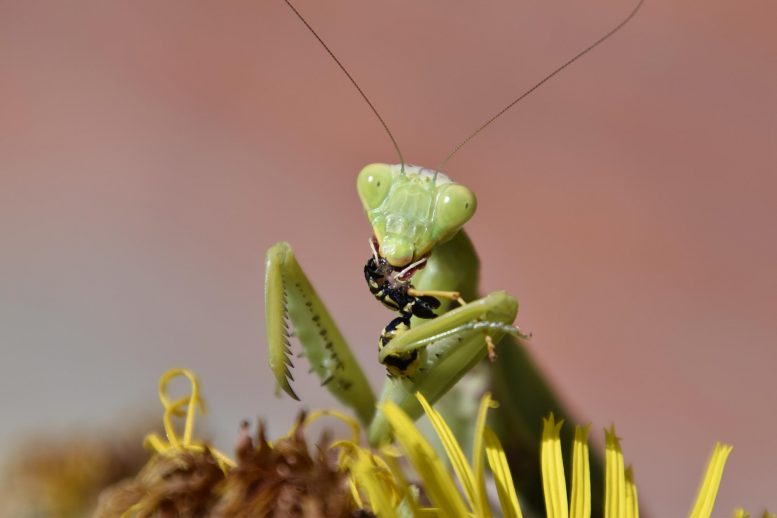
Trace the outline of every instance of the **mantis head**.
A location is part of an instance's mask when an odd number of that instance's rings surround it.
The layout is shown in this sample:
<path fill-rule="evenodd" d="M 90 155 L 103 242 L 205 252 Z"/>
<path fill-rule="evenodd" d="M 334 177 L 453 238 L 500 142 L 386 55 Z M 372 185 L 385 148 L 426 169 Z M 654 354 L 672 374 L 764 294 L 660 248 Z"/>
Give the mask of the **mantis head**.
<path fill-rule="evenodd" d="M 429 254 L 435 246 L 452 238 L 475 212 L 477 204 L 474 194 L 465 186 L 455 183 L 441 173 L 415 166 L 388 165 L 375 163 L 364 167 L 358 175 L 357 190 L 379 245 L 379 253 L 394 267 L 406 266 Z"/>

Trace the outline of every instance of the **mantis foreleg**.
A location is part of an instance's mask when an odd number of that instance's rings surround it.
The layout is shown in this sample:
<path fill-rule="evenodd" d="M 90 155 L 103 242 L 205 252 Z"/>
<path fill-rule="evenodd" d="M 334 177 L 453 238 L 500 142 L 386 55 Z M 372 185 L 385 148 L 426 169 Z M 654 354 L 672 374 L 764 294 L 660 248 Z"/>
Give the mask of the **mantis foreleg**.
<path fill-rule="evenodd" d="M 380 358 L 382 362 L 393 355 L 406 354 L 416 350 L 423 350 L 423 354 L 418 356 L 417 365 L 411 375 L 389 377 L 384 386 L 381 401 L 391 400 L 398 404 L 412 418 L 416 418 L 423 412 L 415 396 L 415 392 L 420 392 L 431 402 L 435 402 L 451 388 L 465 374 L 485 356 L 487 351 L 485 333 L 498 342 L 505 334 L 514 330 L 511 324 L 515 318 L 518 306 L 516 300 L 504 292 L 495 292 L 483 298 L 454 309 L 432 320 L 421 321 L 389 342 L 381 351 Z M 381 413 L 377 413 L 369 431 L 370 442 L 378 444 L 388 439 L 388 427 Z"/>
<path fill-rule="evenodd" d="M 360 420 L 365 425 L 370 422 L 375 410 L 375 396 L 363 372 L 338 328 L 298 263 L 290 246 L 282 241 L 269 249 L 266 258 L 265 299 L 267 333 L 270 365 L 280 387 L 292 397 L 298 399 L 289 382 L 293 379 L 289 370 L 291 364 L 287 318 L 291 321 L 296 335 L 313 370 L 336 398 L 353 409 Z"/>

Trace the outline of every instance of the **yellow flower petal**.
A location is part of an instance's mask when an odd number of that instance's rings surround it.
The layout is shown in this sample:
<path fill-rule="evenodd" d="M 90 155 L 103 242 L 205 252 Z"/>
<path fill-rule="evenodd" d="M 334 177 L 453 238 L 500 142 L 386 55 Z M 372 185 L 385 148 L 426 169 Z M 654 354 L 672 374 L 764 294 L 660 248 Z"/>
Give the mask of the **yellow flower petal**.
<path fill-rule="evenodd" d="M 639 518 L 639 513 L 637 491 L 634 481 L 633 472 L 631 465 L 625 469 L 625 477 L 626 491 L 625 495 L 626 499 L 626 518 Z"/>
<path fill-rule="evenodd" d="M 204 444 L 193 439 L 196 409 L 199 405 L 200 413 L 205 413 L 205 405 L 200 395 L 199 380 L 192 371 L 182 368 L 174 368 L 167 371 L 161 376 L 158 389 L 160 401 L 164 407 L 163 424 L 166 440 L 154 433 L 148 434 L 144 440 L 144 446 L 151 449 L 160 454 L 173 455 L 183 450 L 201 452 L 205 450 Z M 176 377 L 184 377 L 191 383 L 191 394 L 172 402 L 167 393 L 168 384 Z M 213 447 L 209 447 L 219 466 L 224 473 L 236 466 L 235 461 Z M 185 417 L 183 437 L 179 438 L 172 421 L 173 417 Z"/>
<path fill-rule="evenodd" d="M 333 417 L 341 421 L 350 427 L 352 434 L 352 443 L 358 443 L 360 438 L 361 428 L 357 420 L 339 411 L 331 409 L 319 410 L 313 412 L 306 416 L 304 422 L 299 424 L 302 425 L 307 426 L 319 419 L 328 416 Z M 289 433 L 293 433 L 294 429 Z"/>
<path fill-rule="evenodd" d="M 624 460 L 620 445 L 613 426 L 610 430 L 605 430 L 605 518 L 623 518 L 626 512 L 626 490 L 624 466 Z"/>
<path fill-rule="evenodd" d="M 473 458 L 472 462 L 475 474 L 479 499 L 478 499 L 480 515 L 485 516 L 490 516 L 485 486 L 485 471 L 483 457 L 484 450 L 483 443 L 486 420 L 488 409 L 498 407 L 497 403 L 492 400 L 490 393 L 485 393 L 482 398 L 479 407 L 474 431 Z"/>
<path fill-rule="evenodd" d="M 560 431 L 563 421 L 556 423 L 552 412 L 549 418 L 543 420 L 544 424 L 541 447 L 541 463 L 543 486 L 546 508 L 547 518 L 568 518 L 568 505 L 564 470 L 560 442 Z"/>
<path fill-rule="evenodd" d="M 416 486 L 411 485 L 405 476 L 400 465 L 398 457 L 392 454 L 384 454 L 384 459 L 392 474 L 399 489 L 405 491 L 400 494 L 402 501 L 398 510 L 400 515 L 404 513 L 411 517 L 423 516 L 424 510 L 419 507 L 417 496 L 418 490 Z"/>
<path fill-rule="evenodd" d="M 590 426 L 581 427 L 578 425 L 575 429 L 572 458 L 572 478 L 571 491 L 570 514 L 571 518 L 590 518 L 591 514 L 591 493 L 588 437 Z"/>
<path fill-rule="evenodd" d="M 395 507 L 392 501 L 392 492 L 380 479 L 378 475 L 378 468 L 374 463 L 371 455 L 362 450 L 360 448 L 357 452 L 357 459 L 351 466 L 351 471 L 353 478 L 357 480 L 358 485 L 366 491 L 373 512 L 382 518 L 396 518 L 397 516 Z"/>
<path fill-rule="evenodd" d="M 451 430 L 438 412 L 434 410 L 423 395 L 419 392 L 416 396 L 428 417 L 430 422 L 438 435 L 455 472 L 468 500 L 472 510 L 480 509 L 483 516 L 490 517 L 491 515 L 486 502 L 484 512 L 483 504 L 484 494 L 479 494 L 476 488 L 475 477 L 460 446 L 454 436 Z"/>
<path fill-rule="evenodd" d="M 202 413 L 205 413 L 205 405 L 200 396 L 199 381 L 193 372 L 184 368 L 174 368 L 168 370 L 161 376 L 158 389 L 160 401 L 165 409 L 164 422 L 165 431 L 169 441 L 173 447 L 178 447 L 181 443 L 185 446 L 191 443 L 194 423 L 195 407 L 199 406 Z M 174 402 L 167 397 L 167 386 L 171 380 L 180 376 L 187 378 L 191 385 L 191 395 Z M 184 432 L 183 441 L 179 439 L 170 421 L 170 417 L 184 415 L 181 408 L 186 406 Z"/>
<path fill-rule="evenodd" d="M 734 518 L 749 518 L 749 513 L 748 513 L 742 508 L 736 508 L 734 512 Z"/>
<path fill-rule="evenodd" d="M 497 491 L 504 518 L 522 518 L 522 514 L 510 470 L 505 453 L 496 435 L 491 429 L 486 427 L 483 434 L 486 454 L 495 482 Z"/>
<path fill-rule="evenodd" d="M 700 488 L 694 505 L 690 515 L 691 518 L 709 518 L 712 511 L 726 461 L 733 447 L 728 445 L 717 442 L 711 456 Z"/>
<path fill-rule="evenodd" d="M 427 494 L 430 500 L 435 507 L 439 508 L 442 514 L 449 518 L 458 517 L 464 517 L 468 515 L 466 506 L 454 482 L 444 467 L 441 460 L 434 451 L 432 447 L 415 426 L 412 420 L 392 401 L 381 405 L 381 410 L 393 429 L 395 437 L 405 451 L 422 480 Z"/>

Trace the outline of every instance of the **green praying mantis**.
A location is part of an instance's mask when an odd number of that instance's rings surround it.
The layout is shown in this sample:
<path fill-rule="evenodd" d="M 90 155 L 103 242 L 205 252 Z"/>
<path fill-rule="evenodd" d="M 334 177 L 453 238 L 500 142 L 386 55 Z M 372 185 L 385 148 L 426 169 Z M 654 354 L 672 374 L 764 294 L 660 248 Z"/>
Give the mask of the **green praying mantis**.
<path fill-rule="evenodd" d="M 339 329 L 298 262 L 290 245 L 281 241 L 267 251 L 265 289 L 267 342 L 269 346 L 269 363 L 278 384 L 289 396 L 298 399 L 292 387 L 289 321 L 311 367 L 331 393 L 352 410 L 367 429 L 370 443 L 377 445 L 390 439 L 389 425 L 377 409 L 382 401 L 393 401 L 414 419 L 423 412 L 414 394 L 420 392 L 433 404 L 485 357 L 495 360 L 495 345 L 507 335 L 519 338 L 527 337 L 513 324 L 519 307 L 516 299 L 502 290 L 478 298 L 477 282 L 479 262 L 473 246 L 462 227 L 476 211 L 476 197 L 466 188 L 439 172 L 406 164 L 392 133 L 364 92 L 300 13 L 284 0 L 344 72 L 378 118 L 395 147 L 401 163 L 396 165 L 370 164 L 357 175 L 357 190 L 373 232 L 365 275 L 371 294 L 395 313 L 395 317 L 378 336 L 378 359 L 387 369 L 388 375 L 378 399 Z M 552 410 L 563 416 L 565 412 L 526 355 L 514 344 L 500 347 L 500 357 L 495 364 L 495 386 L 511 399 L 522 399 L 515 408 L 519 417 L 517 441 L 528 442 L 524 428 L 533 421 L 539 431 L 540 418 Z M 627 17 L 608 33 L 564 63 L 484 123 L 447 156 L 438 170 L 466 143 L 531 92 L 618 31 L 635 15 L 644 3 L 640 0 Z"/>
<path fill-rule="evenodd" d="M 495 292 L 466 304 L 461 297 L 461 291 L 472 292 L 465 284 L 474 283 L 477 273 L 477 258 L 471 243 L 461 228 L 476 210 L 475 196 L 465 187 L 451 181 L 442 174 L 411 166 L 370 164 L 360 172 L 357 181 L 358 191 L 374 231 L 373 254 L 366 269 L 375 296 L 400 313 L 384 330 L 379 340 L 379 361 L 387 366 L 389 374 L 380 401 L 391 400 L 398 404 L 412 417 L 418 417 L 422 410 L 414 394 L 419 390 L 430 401 L 436 401 L 488 353 L 493 358 L 493 346 L 507 333 L 522 335 L 513 325 L 518 306 L 516 300 L 504 292 Z M 370 385 L 333 320 L 298 263 L 289 244 L 277 243 L 267 253 L 266 288 L 267 331 L 271 366 L 280 386 L 292 397 L 297 398 L 290 384 L 288 334 L 285 323 L 287 314 L 313 368 L 333 395 L 353 410 L 368 430 L 370 441 L 377 445 L 389 437 L 388 425 L 376 410 L 376 400 Z M 436 297 L 447 298 L 461 305 L 447 312 Z M 436 306 L 427 314 L 417 308 L 425 303 Z"/>

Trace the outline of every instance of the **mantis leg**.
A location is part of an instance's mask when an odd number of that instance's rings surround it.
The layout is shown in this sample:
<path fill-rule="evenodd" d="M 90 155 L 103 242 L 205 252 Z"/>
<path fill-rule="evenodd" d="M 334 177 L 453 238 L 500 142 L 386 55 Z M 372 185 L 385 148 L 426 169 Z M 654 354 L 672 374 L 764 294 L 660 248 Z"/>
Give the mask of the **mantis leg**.
<path fill-rule="evenodd" d="M 420 348 L 429 347 L 443 340 L 450 338 L 460 338 L 461 334 L 479 329 L 484 330 L 491 329 L 494 334 L 501 332 L 500 337 L 509 332 L 520 332 L 511 325 L 517 313 L 517 303 L 515 299 L 504 292 L 500 291 L 492 293 L 485 297 L 456 308 L 432 320 L 425 320 L 395 338 L 382 349 L 379 357 L 382 363 L 388 355 L 407 353 Z"/>
<path fill-rule="evenodd" d="M 289 383 L 293 378 L 289 369 L 292 365 L 287 320 L 291 321 L 295 333 L 313 370 L 321 379 L 323 384 L 340 401 L 353 409 L 360 420 L 365 425 L 371 421 L 375 410 L 375 396 L 363 372 L 338 328 L 297 261 L 289 244 L 281 242 L 269 248 L 266 257 L 265 300 L 269 363 L 279 385 L 293 399 L 299 399 Z"/>
<path fill-rule="evenodd" d="M 418 365 L 411 377 L 396 376 L 389 378 L 384 386 L 381 401 L 391 400 L 396 403 L 413 419 L 421 415 L 422 409 L 415 396 L 415 392 L 420 392 L 433 404 L 454 385 L 486 355 L 487 349 L 484 331 L 497 342 L 506 334 L 518 331 L 511 325 L 517 313 L 518 306 L 516 300 L 504 292 L 494 292 L 483 298 L 454 309 L 432 320 L 421 321 L 389 342 L 381 351 L 380 357 L 381 361 L 394 354 L 406 354 L 415 350 L 424 350 L 417 358 Z M 389 428 L 382 414 L 378 412 L 369 430 L 369 441 L 375 445 L 389 440 Z"/>

